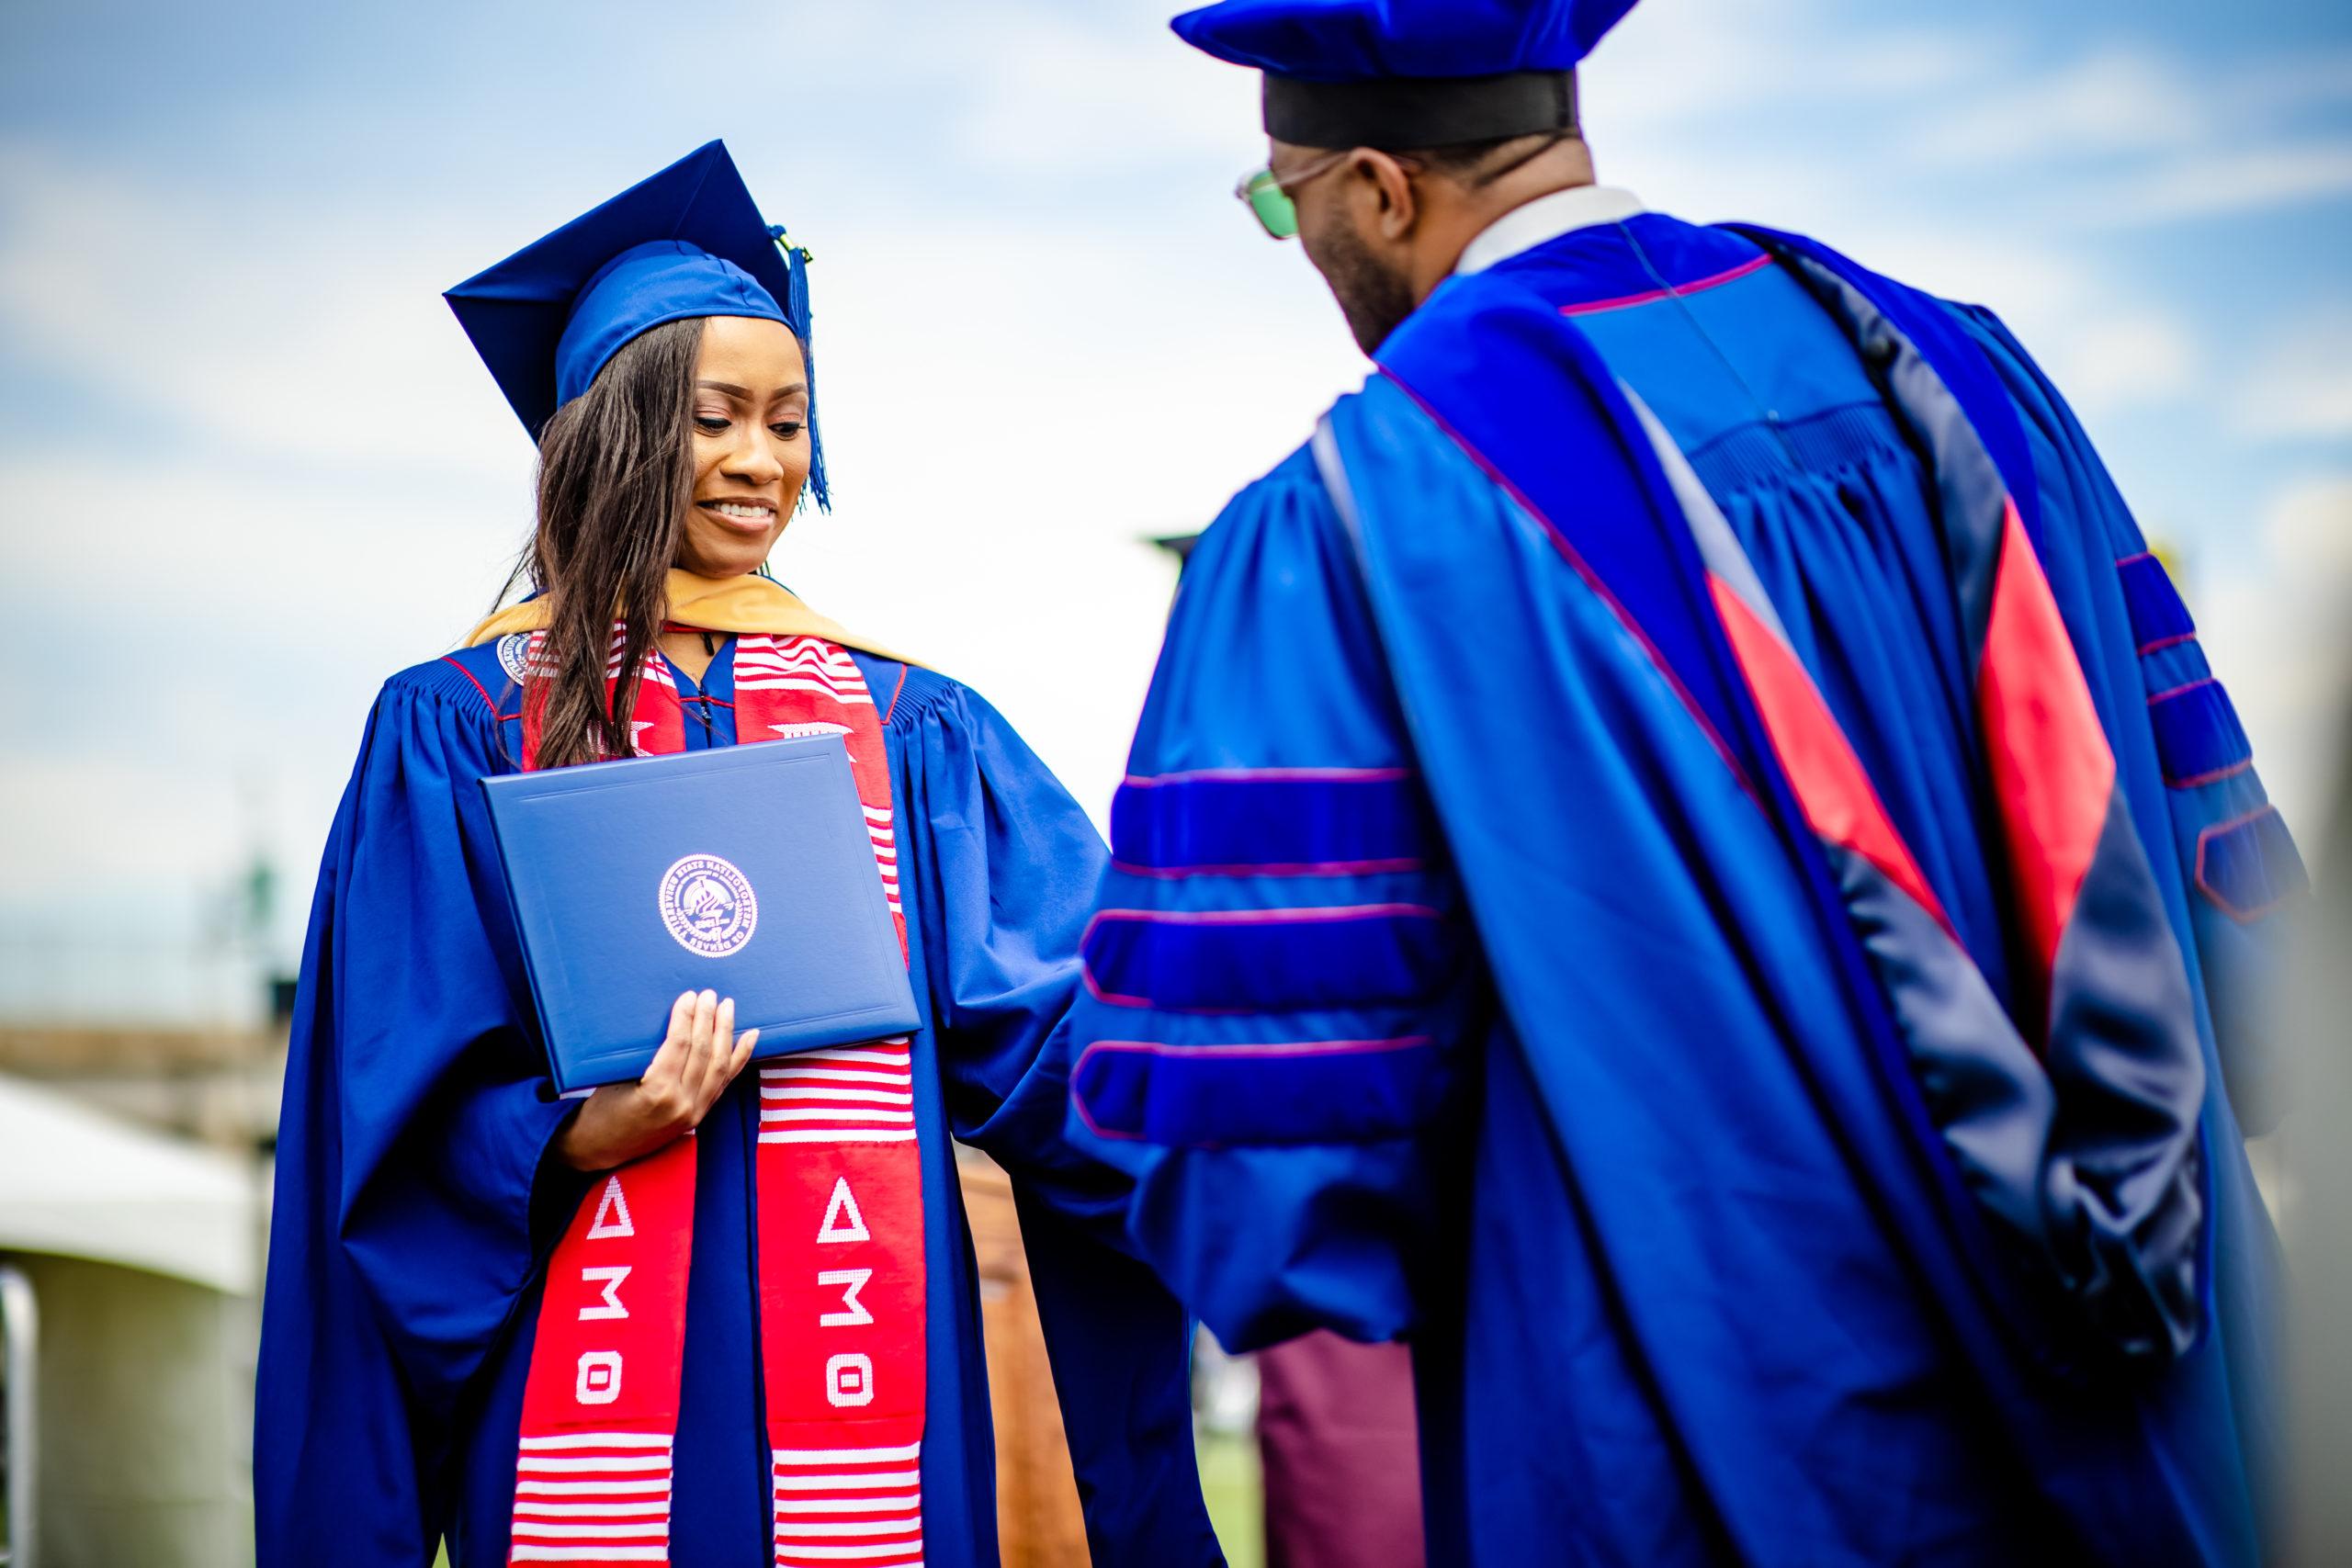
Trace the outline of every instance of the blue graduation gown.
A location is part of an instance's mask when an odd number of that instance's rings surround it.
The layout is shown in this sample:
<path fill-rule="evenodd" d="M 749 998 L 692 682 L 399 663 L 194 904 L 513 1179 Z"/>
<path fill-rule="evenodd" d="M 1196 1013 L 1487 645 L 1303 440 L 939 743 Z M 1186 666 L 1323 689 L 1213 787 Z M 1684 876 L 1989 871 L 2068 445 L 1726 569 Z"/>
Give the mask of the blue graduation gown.
<path fill-rule="evenodd" d="M 1138 1179 L 1129 1225 L 1144 1253 L 1227 1344 L 1249 1348 L 1318 1325 L 1416 1346 L 1430 1560 L 1452 1562 L 2256 1562 L 2273 1418 L 2267 1360 L 2274 1241 L 2247 1173 L 2230 1093 L 2257 1094 L 2261 1066 L 2224 995 L 2257 989 L 2279 897 L 2300 872 L 2178 603 L 2064 405 L 1991 318 L 1885 286 L 1914 322 L 1965 345 L 1972 418 L 2000 434 L 2193 992 L 2197 1036 L 2175 1075 L 2203 1163 L 2192 1341 L 2157 1371 L 2095 1366 L 2030 1306 L 1909 1088 L 1889 1089 L 1879 998 L 1775 819 L 1773 764 L 1739 746 L 1738 694 L 1709 694 L 1701 621 L 1669 614 L 1682 578 L 1627 608 L 1666 488 L 1620 382 L 1652 409 L 1726 522 L 1994 995 L 2012 1001 L 2014 945 L 1930 473 L 1844 332 L 1751 238 L 1652 215 L 1567 235 L 1440 290 L 1378 355 L 1385 372 L 1331 412 L 1316 441 L 1238 497 L 1193 552 L 1114 818 L 1113 853 L 1072 1036 L 1075 1121 Z M 1529 435 L 1532 463 L 1504 471 L 1414 392 L 1418 381 Z M 1558 377 L 1518 383 L 1482 354 L 1480 333 L 1521 334 Z M 1563 518 L 1589 554 L 1556 547 Z"/>
<path fill-rule="evenodd" d="M 385 685 L 328 843 L 309 933 L 285 1088 L 257 1399 L 254 1474 L 263 1564 L 424 1565 L 445 1533 L 458 1568 L 505 1562 L 519 1414 L 545 1260 L 585 1187 L 547 1150 L 567 1111 L 546 1082 L 478 778 L 514 770 L 521 729 L 516 693 L 490 644 L 402 671 Z M 913 1037 L 929 1279 L 928 1426 L 922 1458 L 927 1562 L 978 1568 L 997 1562 L 991 1441 L 976 1274 L 948 1137 L 983 1147 L 1011 1168 L 1049 1352 L 1097 1561 L 1196 1565 L 1221 1561 L 1200 1497 L 1191 1446 L 1188 1320 L 1146 1269 L 1116 1249 L 1125 1179 L 1066 1146 L 1062 1054 L 1043 1049 L 1066 1021 L 1078 934 L 1103 863 L 1100 838 L 1057 783 L 984 700 L 937 673 L 856 655 L 883 719 L 902 849 L 908 937 L 923 1023 Z M 702 1123 L 673 1516 L 673 1562 L 751 1568 L 772 1560 L 751 1245 L 757 1086 L 746 1073 Z M 713 663 L 699 694 L 682 676 L 689 750 L 734 742 L 730 645 Z"/>

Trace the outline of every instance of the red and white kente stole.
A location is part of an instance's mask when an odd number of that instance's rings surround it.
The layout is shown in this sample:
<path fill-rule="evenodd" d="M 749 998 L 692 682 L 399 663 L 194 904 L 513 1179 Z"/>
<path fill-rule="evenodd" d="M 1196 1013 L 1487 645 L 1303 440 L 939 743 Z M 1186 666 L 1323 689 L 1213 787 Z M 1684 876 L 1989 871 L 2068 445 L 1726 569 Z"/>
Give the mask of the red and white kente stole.
<path fill-rule="evenodd" d="M 761 1340 L 776 1568 L 919 1568 L 922 1557 L 920 1455 L 925 1418 L 925 1287 L 921 1179 L 908 1039 L 797 1054 L 757 1065 L 762 1115 L 754 1164 Z M 695 1145 L 691 1135 L 610 1174 L 591 1191 L 552 1256 L 527 1377 L 521 1424 L 510 1562 L 668 1563 L 673 1449 L 677 1428 L 695 1178 Z M 903 952 L 905 940 L 888 776 L 879 717 L 857 666 L 840 647 L 812 637 L 742 636 L 734 657 L 738 740 L 842 735 Z M 684 707 L 665 664 L 652 660 L 640 682 L 632 722 L 638 750 L 657 755 L 684 750 Z M 526 692 L 525 765 L 537 751 L 539 709 Z M 518 663 L 537 670 L 537 637 Z"/>

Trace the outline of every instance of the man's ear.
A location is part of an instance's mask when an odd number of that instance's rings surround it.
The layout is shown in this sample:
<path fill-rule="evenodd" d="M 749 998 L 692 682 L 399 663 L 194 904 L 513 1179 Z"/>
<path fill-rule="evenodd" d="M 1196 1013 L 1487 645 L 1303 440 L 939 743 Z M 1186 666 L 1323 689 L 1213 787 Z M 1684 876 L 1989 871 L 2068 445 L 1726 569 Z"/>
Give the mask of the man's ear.
<path fill-rule="evenodd" d="M 1418 193 L 1403 166 L 1388 154 L 1370 149 L 1357 149 L 1351 156 L 1349 176 L 1367 182 L 1375 203 L 1374 215 L 1381 237 L 1393 243 L 1409 234 L 1419 219 Z"/>

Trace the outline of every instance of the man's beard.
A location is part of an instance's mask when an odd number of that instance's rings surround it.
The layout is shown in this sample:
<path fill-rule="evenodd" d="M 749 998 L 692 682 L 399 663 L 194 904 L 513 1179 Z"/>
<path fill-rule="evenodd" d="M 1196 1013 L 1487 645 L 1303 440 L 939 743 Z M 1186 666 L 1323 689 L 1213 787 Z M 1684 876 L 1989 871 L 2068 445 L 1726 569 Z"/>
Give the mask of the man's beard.
<path fill-rule="evenodd" d="M 1369 356 L 1415 309 L 1417 303 L 1407 277 L 1383 264 L 1352 229 L 1339 224 L 1321 239 L 1317 261 L 1359 346 Z"/>

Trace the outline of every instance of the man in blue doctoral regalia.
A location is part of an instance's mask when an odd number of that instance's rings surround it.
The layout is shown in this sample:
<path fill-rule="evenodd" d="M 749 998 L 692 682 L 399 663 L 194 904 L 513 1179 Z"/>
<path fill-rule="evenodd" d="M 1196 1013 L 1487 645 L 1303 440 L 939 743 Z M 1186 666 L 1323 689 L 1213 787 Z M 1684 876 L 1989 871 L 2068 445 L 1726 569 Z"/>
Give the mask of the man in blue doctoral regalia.
<path fill-rule="evenodd" d="M 1241 190 L 1272 233 L 1298 235 L 1377 369 L 1290 458 L 1239 495 L 1193 553 L 1114 818 L 1114 867 L 1085 942 L 1072 1111 L 1095 1148 L 1135 1173 L 1132 1236 L 1228 1346 L 1257 1347 L 1318 1325 L 1415 1347 L 1432 1562 L 2258 1562 L 2267 1544 L 2275 1243 L 2241 1149 L 2267 1075 L 2241 1019 L 2302 870 L 2182 605 L 2064 400 L 1991 313 L 1921 296 L 1797 235 L 1687 224 L 1594 183 L 1572 73 L 1629 0 L 1227 0 L 1176 21 L 1193 45 L 1262 73 L 1271 167 Z"/>

